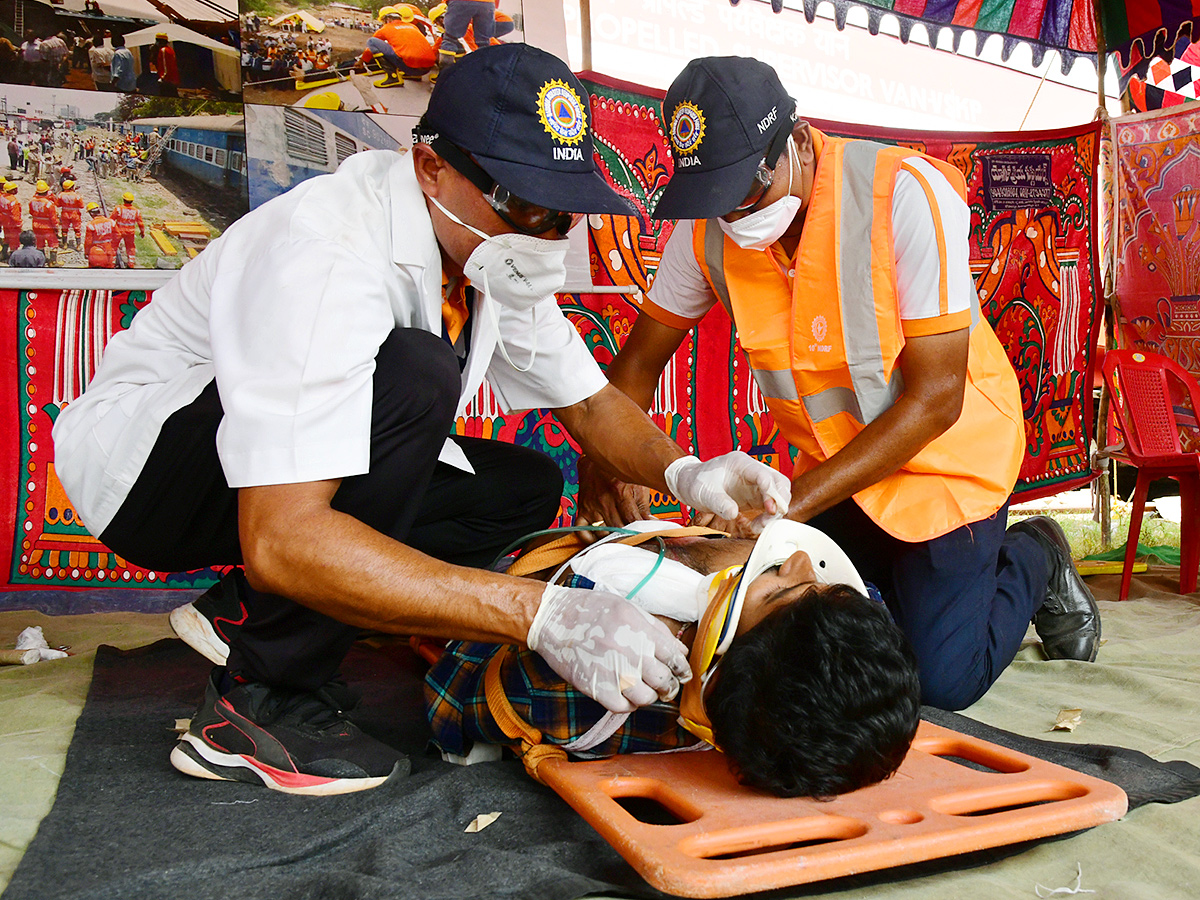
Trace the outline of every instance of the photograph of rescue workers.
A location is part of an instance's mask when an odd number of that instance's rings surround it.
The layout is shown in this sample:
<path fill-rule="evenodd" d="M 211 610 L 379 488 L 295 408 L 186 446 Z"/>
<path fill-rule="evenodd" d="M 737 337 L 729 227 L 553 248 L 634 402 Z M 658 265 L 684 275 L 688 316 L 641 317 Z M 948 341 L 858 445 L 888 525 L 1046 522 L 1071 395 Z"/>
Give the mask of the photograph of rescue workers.
<path fill-rule="evenodd" d="M 247 211 L 245 136 L 241 104 L 69 91 L 0 85 L 0 118 L 4 130 L 0 151 L 0 264 L 23 267 L 119 268 L 179 268 Z"/>
<path fill-rule="evenodd" d="M 236 99 L 241 89 L 237 1 L 233 0 L 171 0 L 169 5 L 153 0 L 0 0 L 0 82 L 53 88 L 128 93 L 170 97 Z"/>
<path fill-rule="evenodd" d="M 272 0 L 251 0 L 242 4 L 242 78 L 245 102 L 328 110 L 367 110 L 372 112 L 421 116 L 440 72 L 483 43 L 522 42 L 524 38 L 520 0 L 422 0 L 389 4 L 383 0 L 362 0 L 359 5 L 344 3 L 285 5 Z"/>

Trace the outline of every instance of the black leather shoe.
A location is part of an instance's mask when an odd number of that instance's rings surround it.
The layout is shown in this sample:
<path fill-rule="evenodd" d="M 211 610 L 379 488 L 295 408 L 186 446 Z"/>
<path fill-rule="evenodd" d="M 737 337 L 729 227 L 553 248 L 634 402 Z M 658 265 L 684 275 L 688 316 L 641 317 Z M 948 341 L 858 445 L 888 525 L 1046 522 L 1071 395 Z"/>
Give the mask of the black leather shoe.
<path fill-rule="evenodd" d="M 1027 533 L 1040 542 L 1050 555 L 1051 570 L 1046 601 L 1033 617 L 1034 628 L 1042 641 L 1046 655 L 1051 659 L 1095 660 L 1100 642 L 1101 625 L 1098 607 L 1093 597 L 1073 563 L 1069 544 L 1061 527 L 1051 517 L 1035 516 L 1012 525 L 1009 530 Z"/>

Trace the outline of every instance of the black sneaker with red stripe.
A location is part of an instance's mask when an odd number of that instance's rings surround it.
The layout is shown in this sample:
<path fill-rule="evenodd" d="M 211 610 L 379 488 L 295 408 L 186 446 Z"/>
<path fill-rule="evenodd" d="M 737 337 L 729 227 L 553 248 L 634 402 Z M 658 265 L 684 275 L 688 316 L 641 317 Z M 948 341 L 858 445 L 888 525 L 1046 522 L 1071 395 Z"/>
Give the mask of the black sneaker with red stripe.
<path fill-rule="evenodd" d="M 169 617 L 170 625 L 177 636 L 215 665 L 224 666 L 227 662 L 230 645 L 247 618 L 245 574 L 240 568 L 235 568 L 195 600 L 172 611 Z"/>
<path fill-rule="evenodd" d="M 237 684 L 222 696 L 218 687 L 221 670 L 215 670 L 206 689 L 205 700 L 171 753 L 171 764 L 181 772 L 199 778 L 257 783 L 288 794 L 329 795 L 364 790 L 379 786 L 391 776 L 403 777 L 410 771 L 408 757 L 361 732 L 339 707 L 337 696 L 345 692 L 324 689 L 314 693 L 283 690 L 256 682 Z"/>

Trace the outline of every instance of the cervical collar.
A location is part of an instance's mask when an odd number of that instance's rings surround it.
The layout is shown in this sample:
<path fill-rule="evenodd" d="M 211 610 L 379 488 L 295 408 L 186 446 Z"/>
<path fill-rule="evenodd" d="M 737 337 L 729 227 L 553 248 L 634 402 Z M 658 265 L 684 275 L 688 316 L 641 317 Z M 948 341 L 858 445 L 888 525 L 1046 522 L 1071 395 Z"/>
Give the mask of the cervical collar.
<path fill-rule="evenodd" d="M 777 519 L 766 525 L 745 565 L 731 567 L 718 573 L 709 587 L 709 603 L 699 624 L 689 659 L 693 677 L 681 690 L 679 722 L 688 730 L 714 746 L 711 725 L 704 707 L 704 692 L 723 655 L 732 643 L 750 585 L 757 577 L 773 567 L 780 565 L 798 551 L 805 551 L 809 556 L 819 584 L 846 584 L 864 594 L 868 592 L 864 582 L 848 557 L 833 540 L 815 528 L 786 519 Z"/>

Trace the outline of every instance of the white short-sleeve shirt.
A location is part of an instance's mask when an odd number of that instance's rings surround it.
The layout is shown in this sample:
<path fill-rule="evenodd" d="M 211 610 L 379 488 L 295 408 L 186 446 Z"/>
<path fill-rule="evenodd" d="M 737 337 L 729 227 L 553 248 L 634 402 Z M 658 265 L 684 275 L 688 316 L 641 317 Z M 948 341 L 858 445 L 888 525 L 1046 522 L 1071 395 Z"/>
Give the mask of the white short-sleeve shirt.
<path fill-rule="evenodd" d="M 963 313 L 970 311 L 975 289 L 969 266 L 969 243 L 970 215 L 968 207 L 942 173 L 928 161 L 915 156 L 905 161 L 916 173 L 902 169 L 897 176 L 893 192 L 892 219 L 900 317 L 906 324 L 905 333 L 936 333 L 963 327 Z M 668 240 L 643 310 L 652 317 L 674 327 L 688 328 L 706 314 L 717 301 L 700 268 L 693 250 L 693 222 L 681 219 Z M 943 260 L 938 251 L 938 230 L 942 230 L 947 259 Z M 946 308 L 942 309 L 943 282 L 945 286 Z M 948 327 L 939 328 L 934 322 L 942 319 Z"/>
<path fill-rule="evenodd" d="M 385 150 L 352 155 L 334 174 L 311 179 L 241 218 L 159 291 L 126 331 L 114 336 L 87 391 L 59 414 L 54 430 L 57 474 L 91 532 L 100 534 L 119 509 L 147 459 L 164 421 L 216 379 L 224 411 L 216 445 L 228 484 L 234 488 L 348 477 L 368 471 L 373 375 L 378 348 L 394 328 L 417 328 L 441 335 L 441 258 L 411 159 Z M 515 364 L 527 366 L 536 321 L 536 360 L 530 372 L 519 373 L 496 351 L 496 333 L 476 291 L 470 350 L 464 369 L 460 411 L 476 393 L 485 375 L 504 409 L 569 406 L 592 395 L 608 383 L 552 295 L 538 304 L 536 316 L 496 308 L 500 337 Z M 450 445 L 442 458 L 465 467 L 465 458 Z"/>

